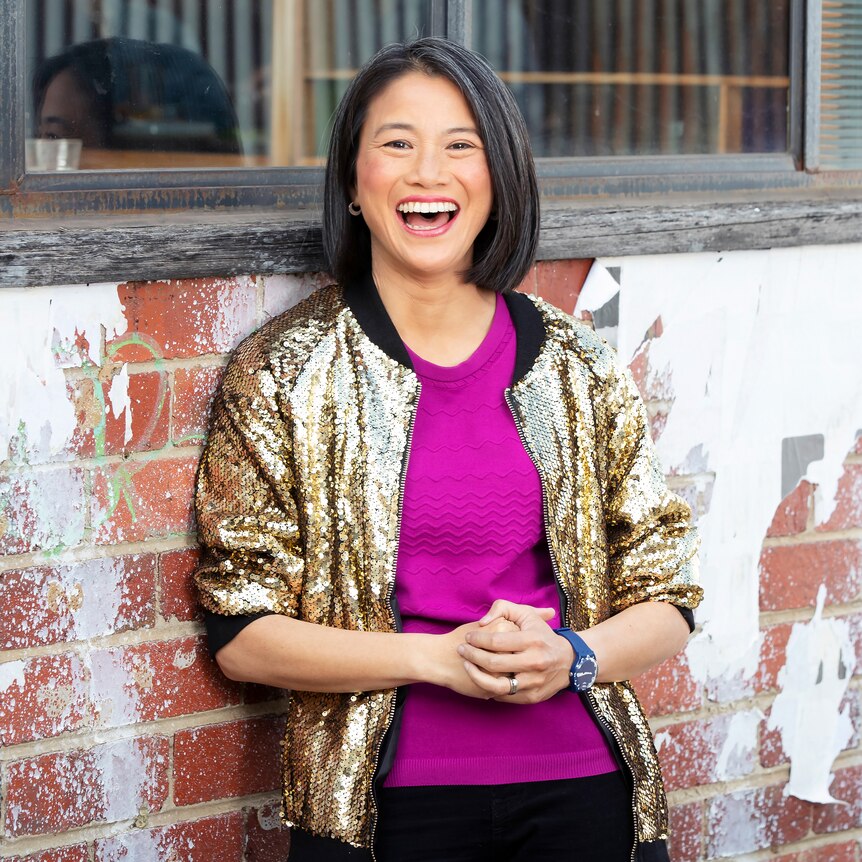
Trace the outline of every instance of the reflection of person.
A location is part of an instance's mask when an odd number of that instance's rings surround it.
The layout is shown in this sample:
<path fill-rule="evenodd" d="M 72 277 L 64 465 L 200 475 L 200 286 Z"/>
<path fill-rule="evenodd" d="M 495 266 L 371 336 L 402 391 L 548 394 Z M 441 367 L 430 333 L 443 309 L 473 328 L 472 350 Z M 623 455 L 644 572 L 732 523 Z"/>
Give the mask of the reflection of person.
<path fill-rule="evenodd" d="M 237 118 L 225 86 L 215 71 L 201 56 L 178 46 L 115 37 L 78 44 L 42 63 L 34 76 L 34 97 L 38 138 L 81 138 L 84 146 L 106 149 L 134 149 L 236 153 L 241 151 Z"/>
<path fill-rule="evenodd" d="M 198 476 L 197 516 L 204 553 L 196 578 L 207 613 L 211 648 L 227 676 L 292 689 L 284 754 L 284 815 L 293 826 L 291 860 L 369 859 L 371 845 L 378 860 L 545 859 L 628 860 L 636 843 L 640 859 L 666 859 L 667 809 L 649 727 L 626 680 L 681 649 L 701 590 L 691 580 L 696 543 L 685 504 L 667 491 L 650 439 L 645 413 L 629 374 L 618 369 L 609 349 L 589 328 L 539 300 L 513 291 L 532 264 L 538 236 L 538 190 L 524 123 L 506 88 L 480 57 L 446 40 L 426 39 L 383 49 L 357 74 L 336 112 L 326 176 L 324 237 L 337 282 L 264 326 L 238 349 L 224 377 Z"/>

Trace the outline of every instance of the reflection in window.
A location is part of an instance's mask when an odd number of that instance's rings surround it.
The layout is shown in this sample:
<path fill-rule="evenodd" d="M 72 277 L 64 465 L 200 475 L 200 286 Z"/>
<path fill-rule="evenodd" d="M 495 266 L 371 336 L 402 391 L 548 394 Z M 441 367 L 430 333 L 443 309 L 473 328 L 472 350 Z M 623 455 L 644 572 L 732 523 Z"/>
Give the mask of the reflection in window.
<path fill-rule="evenodd" d="M 427 33 L 431 0 L 27 0 L 27 61 L 30 85 L 28 135 L 42 140 L 28 142 L 28 169 L 51 169 L 50 137 L 83 142 L 80 168 L 140 168 L 297 165 L 321 164 L 331 114 L 356 68 L 382 45 Z M 553 157 L 786 152 L 788 148 L 789 0 L 474 0 L 467 5 L 474 48 L 486 55 L 512 87 L 526 117 L 537 156 Z"/>
<path fill-rule="evenodd" d="M 784 152 L 788 149 L 789 43 L 789 0 L 515 0 L 474 0 L 473 47 L 485 55 L 510 83 L 528 122 L 536 155 L 550 157 L 629 155 Z"/>
<path fill-rule="evenodd" d="M 81 141 L 80 169 L 298 165 L 319 163 L 330 116 L 354 70 L 382 45 L 426 33 L 429 0 L 27 0 L 27 60 L 30 84 L 28 135 L 28 170 L 47 170 L 78 165 L 59 162 L 50 140 Z"/>

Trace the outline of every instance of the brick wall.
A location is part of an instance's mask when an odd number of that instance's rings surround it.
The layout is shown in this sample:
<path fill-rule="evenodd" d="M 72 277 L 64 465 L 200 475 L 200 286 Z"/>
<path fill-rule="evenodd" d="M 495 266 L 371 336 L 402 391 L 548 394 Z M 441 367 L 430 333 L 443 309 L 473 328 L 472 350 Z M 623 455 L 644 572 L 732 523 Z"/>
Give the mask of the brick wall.
<path fill-rule="evenodd" d="M 66 343 L 46 345 L 44 361 L 63 375 L 73 429 L 61 446 L 41 447 L 15 436 L 0 473 L 0 768 L 0 858 L 17 862 L 137 862 L 272 862 L 285 859 L 290 836 L 278 823 L 278 747 L 284 702 L 279 692 L 226 681 L 208 657 L 189 579 L 196 557 L 191 506 L 194 472 L 206 425 L 207 406 L 230 351 L 240 338 L 317 286 L 317 277 L 275 277 L 123 285 L 113 288 L 123 310 L 124 325 L 76 332 Z M 836 764 L 835 794 L 849 805 L 815 805 L 782 795 L 789 768 L 778 737 L 765 727 L 791 626 L 810 617 L 818 585 L 827 583 L 827 613 L 846 617 L 862 646 L 862 609 L 858 603 L 862 565 L 862 447 L 848 455 L 835 514 L 815 529 L 812 487 L 804 482 L 781 503 L 763 547 L 761 589 L 762 650 L 760 672 L 737 696 L 716 696 L 694 679 L 683 655 L 636 681 L 656 730 L 673 808 L 673 862 L 752 856 L 792 862 L 847 862 L 859 859 L 858 838 L 862 817 L 859 685 L 854 681 L 848 696 L 857 733 Z M 571 312 L 590 262 L 565 261 L 537 264 L 524 286 Z M 731 721 L 753 721 L 758 744 L 728 770 L 716 762 Z M 667 394 L 650 390 L 640 377 L 659 434 Z M 704 505 L 702 487 L 682 475 L 670 480 L 699 507 Z"/>

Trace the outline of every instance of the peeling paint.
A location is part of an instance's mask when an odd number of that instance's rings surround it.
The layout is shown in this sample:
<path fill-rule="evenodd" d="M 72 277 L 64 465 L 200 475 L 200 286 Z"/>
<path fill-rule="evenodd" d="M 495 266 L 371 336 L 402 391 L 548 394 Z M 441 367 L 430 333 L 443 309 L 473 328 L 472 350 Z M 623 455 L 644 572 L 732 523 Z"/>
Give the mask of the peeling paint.
<path fill-rule="evenodd" d="M 124 444 L 128 444 L 132 437 L 132 406 L 129 394 L 129 377 L 127 364 L 124 363 L 118 373 L 113 377 L 108 394 L 108 398 L 110 402 L 110 408 L 115 419 L 118 419 L 123 412 L 125 413 Z"/>
<path fill-rule="evenodd" d="M 151 686 L 153 669 L 146 666 L 129 668 L 124 662 L 122 650 L 103 650 L 95 652 L 91 655 L 91 698 L 99 712 L 99 725 L 103 727 L 118 727 L 137 723 L 140 719 L 140 711 L 139 686 L 145 687 L 147 673 Z"/>
<path fill-rule="evenodd" d="M 61 453 L 75 429 L 75 411 L 67 395 L 64 368 L 99 365 L 103 330 L 110 337 L 123 333 L 127 326 L 115 284 L 99 284 L 45 288 L 9 289 L 0 292 L 0 366 L 5 369 L 0 381 L 0 463 L 8 457 L 11 443 L 15 444 L 16 457 L 31 463 L 41 463 Z"/>
<path fill-rule="evenodd" d="M 716 778 L 721 781 L 732 779 L 751 772 L 755 761 L 758 744 L 758 729 L 765 715 L 759 710 L 753 710 L 736 713 L 731 716 L 716 765 Z"/>
<path fill-rule="evenodd" d="M 179 648 L 174 655 L 173 662 L 174 666 L 180 669 L 186 669 L 192 666 L 196 658 L 195 650 L 183 651 Z"/>
<path fill-rule="evenodd" d="M 24 661 L 13 661 L 0 664 L 0 692 L 7 693 L 12 686 L 16 686 L 20 689 L 24 689 L 25 679 L 25 668 L 26 666 Z"/>
<path fill-rule="evenodd" d="M 839 710 L 855 667 L 855 657 L 848 624 L 843 620 L 822 618 L 826 589 L 820 585 L 815 612 L 811 622 L 794 624 L 787 646 L 787 660 L 779 675 L 778 681 L 781 691 L 775 699 L 767 726 L 780 731 L 783 746 L 791 761 L 790 780 L 785 790 L 785 794 L 816 803 L 836 802 L 829 791 L 832 778 L 830 771 L 836 757 L 852 738 L 853 728 L 849 706 Z"/>

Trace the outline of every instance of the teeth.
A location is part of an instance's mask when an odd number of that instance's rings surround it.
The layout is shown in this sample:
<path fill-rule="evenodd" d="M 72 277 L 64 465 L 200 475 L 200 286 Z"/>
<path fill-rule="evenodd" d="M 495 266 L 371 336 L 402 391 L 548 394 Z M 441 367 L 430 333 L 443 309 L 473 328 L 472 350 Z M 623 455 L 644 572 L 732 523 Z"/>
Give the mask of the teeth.
<path fill-rule="evenodd" d="M 451 202 L 428 202 L 409 201 L 397 205 L 397 211 L 404 213 L 425 213 L 454 212 L 458 209 L 457 205 Z"/>

